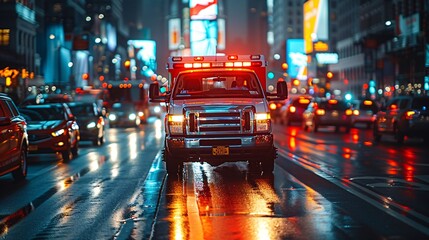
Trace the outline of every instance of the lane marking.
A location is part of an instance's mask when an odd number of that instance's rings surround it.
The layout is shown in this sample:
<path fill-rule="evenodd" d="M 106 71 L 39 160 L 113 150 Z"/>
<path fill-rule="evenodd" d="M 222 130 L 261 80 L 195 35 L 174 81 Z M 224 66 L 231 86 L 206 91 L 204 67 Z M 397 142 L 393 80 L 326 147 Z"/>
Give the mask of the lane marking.
<path fill-rule="evenodd" d="M 295 164 L 308 170 L 325 179 L 338 187 L 363 200 L 409 226 L 420 231 L 422 233 L 429 235 L 429 228 L 423 225 L 419 222 L 424 222 L 425 224 L 429 224 L 429 218 L 417 212 L 412 209 L 404 209 L 404 207 L 392 201 L 390 198 L 382 196 L 359 185 L 350 181 L 338 178 L 332 174 L 330 178 L 325 178 L 321 175 L 327 174 L 319 168 L 316 168 L 311 165 L 308 165 L 306 160 L 294 154 L 283 149 L 279 148 L 279 154 L 286 159 Z M 405 212 L 416 219 L 420 221 L 418 222 L 400 213 L 394 209 L 399 209 L 403 212 Z M 292 159 L 287 155 L 292 155 L 294 159 Z M 346 181 L 349 186 L 345 186 Z M 366 196 L 368 195 L 372 196 L 373 198 Z M 356 190 L 364 192 L 362 193 Z M 374 200 L 374 198 L 378 200 Z M 382 202 L 383 204 L 379 203 Z"/>

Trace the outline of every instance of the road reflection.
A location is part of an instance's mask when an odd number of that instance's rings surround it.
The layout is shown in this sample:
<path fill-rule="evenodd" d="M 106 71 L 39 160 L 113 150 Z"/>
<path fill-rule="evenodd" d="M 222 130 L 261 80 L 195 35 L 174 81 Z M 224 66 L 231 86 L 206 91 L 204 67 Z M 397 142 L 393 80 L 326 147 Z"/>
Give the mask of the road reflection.
<path fill-rule="evenodd" d="M 194 163 L 185 165 L 184 175 L 180 177 L 167 175 L 165 195 L 167 214 L 163 220 L 170 223 L 169 228 L 169 239 L 269 239 L 302 239 L 303 234 L 310 239 L 324 238 L 328 239 L 336 235 L 339 228 L 343 227 L 342 221 L 344 214 L 334 209 L 332 204 L 312 189 L 307 187 L 290 175 L 278 169 L 271 175 L 249 174 L 245 163 L 228 163 L 215 167 L 205 164 Z"/>

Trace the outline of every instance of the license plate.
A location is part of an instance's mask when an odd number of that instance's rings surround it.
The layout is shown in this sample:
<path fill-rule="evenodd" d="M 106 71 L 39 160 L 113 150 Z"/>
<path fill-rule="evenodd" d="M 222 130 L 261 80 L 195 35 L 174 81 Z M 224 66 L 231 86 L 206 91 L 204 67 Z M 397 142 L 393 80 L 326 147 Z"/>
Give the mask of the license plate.
<path fill-rule="evenodd" d="M 227 146 L 216 146 L 212 148 L 212 155 L 216 156 L 225 155 L 229 155 L 229 147 Z"/>
<path fill-rule="evenodd" d="M 28 150 L 31 151 L 37 151 L 38 150 L 38 146 L 36 145 L 29 145 Z"/>

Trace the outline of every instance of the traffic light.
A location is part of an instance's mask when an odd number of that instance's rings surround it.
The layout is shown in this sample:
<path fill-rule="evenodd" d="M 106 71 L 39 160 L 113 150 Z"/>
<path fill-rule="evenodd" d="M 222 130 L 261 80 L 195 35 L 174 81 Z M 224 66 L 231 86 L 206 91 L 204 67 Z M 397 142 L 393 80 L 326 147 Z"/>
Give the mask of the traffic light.
<path fill-rule="evenodd" d="M 269 71 L 267 75 L 268 79 L 274 79 L 275 75 L 274 73 L 270 71 L 270 73 Z"/>

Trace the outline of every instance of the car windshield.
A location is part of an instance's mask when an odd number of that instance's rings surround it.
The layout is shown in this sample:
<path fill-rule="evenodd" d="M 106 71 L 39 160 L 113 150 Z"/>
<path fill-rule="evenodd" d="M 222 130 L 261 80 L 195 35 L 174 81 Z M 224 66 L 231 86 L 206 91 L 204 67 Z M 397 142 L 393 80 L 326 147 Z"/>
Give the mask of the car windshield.
<path fill-rule="evenodd" d="M 211 98 L 234 97 L 260 98 L 263 96 L 263 92 L 255 74 L 250 72 L 214 72 L 197 73 L 188 73 L 180 75 L 173 89 L 173 99 L 200 98 Z"/>
<path fill-rule="evenodd" d="M 95 115 L 96 111 L 94 110 L 94 106 L 92 105 L 69 105 L 71 110 L 72 111 L 74 115 L 79 116 L 90 116 Z"/>
<path fill-rule="evenodd" d="M 135 108 L 133 104 L 131 103 L 127 104 L 125 103 L 114 103 L 112 106 L 112 107 L 111 111 L 118 112 L 134 112 L 135 110 Z"/>
<path fill-rule="evenodd" d="M 39 105 L 35 106 L 28 106 L 24 108 L 19 109 L 22 116 L 28 121 L 38 121 L 59 120 L 64 120 L 65 116 L 63 108 L 50 105 Z"/>

